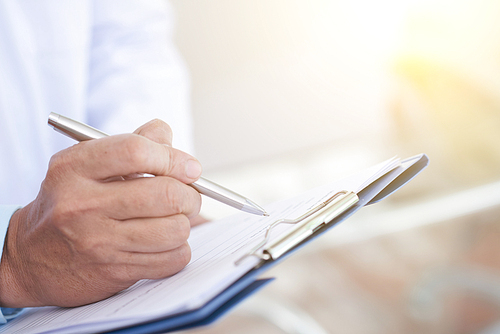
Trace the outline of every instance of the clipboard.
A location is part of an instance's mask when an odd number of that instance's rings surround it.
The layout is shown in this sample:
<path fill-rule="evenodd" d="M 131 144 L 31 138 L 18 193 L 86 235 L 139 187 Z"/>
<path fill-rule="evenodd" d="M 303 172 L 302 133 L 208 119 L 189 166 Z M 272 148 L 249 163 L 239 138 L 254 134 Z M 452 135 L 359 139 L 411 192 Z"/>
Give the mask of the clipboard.
<path fill-rule="evenodd" d="M 210 324 L 219 319 L 242 301 L 258 291 L 271 282 L 273 278 L 259 279 L 261 275 L 275 265 L 284 260 L 299 249 L 349 217 L 364 206 L 379 202 L 402 187 L 422 171 L 430 163 L 428 158 L 424 153 L 401 161 L 401 167 L 392 170 L 378 178 L 358 192 L 344 190 L 333 195 L 296 219 L 279 219 L 269 226 L 263 241 L 237 262 L 244 261 L 246 257 L 258 257 L 260 260 L 256 266 L 223 291 L 200 308 L 182 313 L 123 328 L 105 332 L 110 333 L 130 334 L 134 333 L 164 333 L 182 330 Z M 295 226 L 277 239 L 269 243 L 268 236 L 270 231 L 279 224 L 294 224 Z"/>

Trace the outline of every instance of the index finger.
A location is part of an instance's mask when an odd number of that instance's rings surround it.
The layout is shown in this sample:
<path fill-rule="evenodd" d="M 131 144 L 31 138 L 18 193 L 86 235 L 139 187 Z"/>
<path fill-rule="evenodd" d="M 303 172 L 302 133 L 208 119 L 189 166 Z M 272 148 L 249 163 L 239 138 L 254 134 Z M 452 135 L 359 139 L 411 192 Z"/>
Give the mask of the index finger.
<path fill-rule="evenodd" d="M 116 176 L 130 175 L 136 173 L 145 173 L 160 176 L 167 176 L 175 178 L 184 183 L 189 184 L 195 182 L 201 174 L 201 165 L 197 159 L 186 153 L 166 145 L 157 143 L 137 134 L 124 134 L 83 142 L 73 146 L 65 157 L 64 162 L 70 164 L 77 173 L 85 177 L 98 180 L 104 180 Z"/>
<path fill-rule="evenodd" d="M 172 131 L 169 125 L 161 120 L 158 119 L 154 119 L 138 128 L 138 129 L 133 132 L 136 134 L 138 134 L 158 143 L 167 145 L 172 147 L 172 138 L 173 136 Z"/>

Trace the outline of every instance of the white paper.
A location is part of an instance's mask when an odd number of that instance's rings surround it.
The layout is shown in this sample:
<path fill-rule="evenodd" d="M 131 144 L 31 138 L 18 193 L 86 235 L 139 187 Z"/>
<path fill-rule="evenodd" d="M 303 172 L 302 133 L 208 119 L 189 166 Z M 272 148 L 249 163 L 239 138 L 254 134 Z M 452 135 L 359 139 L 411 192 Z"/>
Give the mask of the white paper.
<path fill-rule="evenodd" d="M 336 192 L 345 190 L 357 192 L 383 175 L 399 166 L 399 159 L 392 159 L 337 182 L 314 189 L 294 198 L 274 203 L 265 207 L 270 216 L 264 217 L 241 213 L 193 228 L 188 241 L 192 249 L 192 259 L 188 266 L 174 276 L 160 280 L 143 280 L 122 292 L 105 300 L 93 304 L 75 308 L 67 308 L 49 307 L 32 309 L 0 328 L 0 333 L 74 333 L 104 331 L 199 308 L 232 284 L 257 264 L 258 259 L 250 257 L 236 267 L 235 262 L 261 241 L 268 225 L 281 218 L 296 218 Z M 279 235 L 294 226 L 280 225 L 273 233 Z"/>

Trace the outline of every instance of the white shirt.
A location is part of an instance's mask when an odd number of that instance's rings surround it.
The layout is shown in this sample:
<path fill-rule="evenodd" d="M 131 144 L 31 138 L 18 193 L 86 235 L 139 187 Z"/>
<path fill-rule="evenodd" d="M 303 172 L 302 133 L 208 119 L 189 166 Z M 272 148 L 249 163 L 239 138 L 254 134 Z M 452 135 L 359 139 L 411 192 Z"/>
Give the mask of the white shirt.
<path fill-rule="evenodd" d="M 191 148 L 191 125 L 188 113 L 189 101 L 187 72 L 172 43 L 172 17 L 170 9 L 164 1 L 104 0 L 88 1 L 78 0 L 54 1 L 44 0 L 0 0 L 0 204 L 14 204 L 25 205 L 35 198 L 46 172 L 50 157 L 56 152 L 75 143 L 47 126 L 47 118 L 51 111 L 83 121 L 110 134 L 131 132 L 144 123 L 154 118 L 161 118 L 171 126 L 174 132 L 174 146 L 189 152 Z"/>
<path fill-rule="evenodd" d="M 9 218 L 15 207 L 6 207 L 1 205 L 25 205 L 35 199 L 46 172 L 49 160 L 54 153 L 75 143 L 47 126 L 48 114 L 54 112 L 83 121 L 110 134 L 131 132 L 144 123 L 154 118 L 164 119 L 172 128 L 174 133 L 173 146 L 192 153 L 191 128 L 187 71 L 172 42 L 173 26 L 171 8 L 162 0 L 87 0 L 0 0 L 0 236 L 3 241 Z"/>

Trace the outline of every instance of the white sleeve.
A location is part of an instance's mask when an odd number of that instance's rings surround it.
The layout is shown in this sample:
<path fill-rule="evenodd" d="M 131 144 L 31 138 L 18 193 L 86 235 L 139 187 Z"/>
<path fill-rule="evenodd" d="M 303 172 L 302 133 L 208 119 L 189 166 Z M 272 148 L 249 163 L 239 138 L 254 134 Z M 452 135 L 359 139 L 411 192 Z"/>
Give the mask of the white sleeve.
<path fill-rule="evenodd" d="M 87 108 L 88 116 L 87 121 L 92 125 L 111 134 L 131 132 L 151 119 L 160 118 L 170 125 L 174 132 L 173 146 L 193 154 L 191 118 L 189 112 L 189 83 L 187 70 L 172 41 L 173 19 L 171 8 L 165 0 L 146 1 L 134 0 L 95 0 L 94 4 L 92 33 L 90 51 L 88 100 Z"/>
<path fill-rule="evenodd" d="M 0 259 L 2 254 L 5 238 L 10 220 L 13 213 L 21 207 L 14 205 L 0 205 Z M 7 322 L 6 318 L 4 316 L 2 308 L 0 308 L 0 324 L 3 324 Z M 9 315 L 13 309 L 6 309 Z M 17 310 L 16 314 L 21 309 L 14 309 Z"/>

